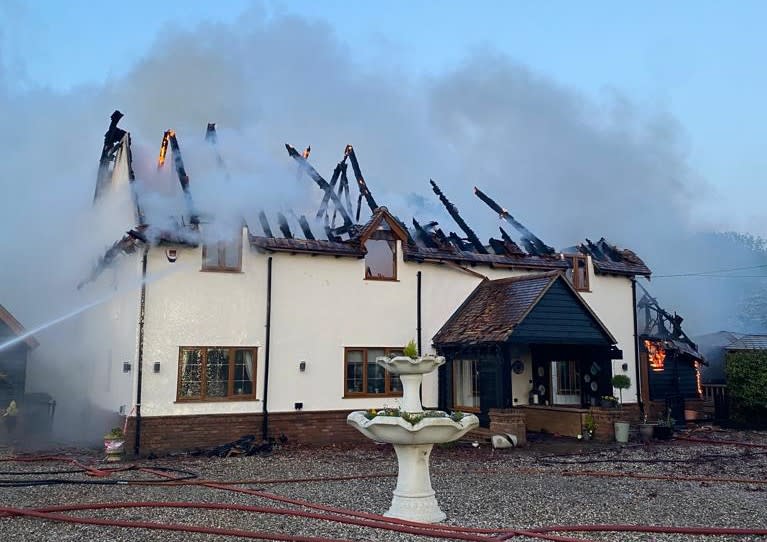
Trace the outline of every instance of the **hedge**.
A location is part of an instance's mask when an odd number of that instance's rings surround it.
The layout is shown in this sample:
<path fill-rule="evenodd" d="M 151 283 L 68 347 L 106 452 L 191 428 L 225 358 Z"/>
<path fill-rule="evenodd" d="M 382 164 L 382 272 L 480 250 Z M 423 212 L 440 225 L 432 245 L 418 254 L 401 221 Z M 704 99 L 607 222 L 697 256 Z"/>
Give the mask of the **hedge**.
<path fill-rule="evenodd" d="M 739 425 L 754 427 L 767 427 L 767 352 L 761 351 L 746 351 L 727 353 L 725 368 L 728 394 L 731 402 L 730 420 Z"/>

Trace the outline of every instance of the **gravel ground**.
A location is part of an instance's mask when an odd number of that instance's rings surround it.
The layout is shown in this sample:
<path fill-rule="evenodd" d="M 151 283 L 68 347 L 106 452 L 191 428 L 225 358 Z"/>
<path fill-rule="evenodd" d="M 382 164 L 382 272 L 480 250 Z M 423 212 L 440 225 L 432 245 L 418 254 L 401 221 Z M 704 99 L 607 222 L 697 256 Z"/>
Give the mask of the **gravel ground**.
<path fill-rule="evenodd" d="M 732 439 L 766 446 L 762 448 L 680 441 L 647 445 L 634 444 L 621 447 L 550 438 L 535 441 L 525 448 L 494 451 L 484 443 L 477 449 L 465 443 L 434 449 L 431 463 L 432 483 L 443 511 L 449 516 L 445 524 L 496 529 L 579 524 L 627 524 L 677 526 L 767 528 L 767 432 L 697 432 L 689 436 L 718 440 Z M 144 467 L 158 466 L 193 471 L 200 479 L 220 481 L 259 480 L 263 482 L 239 486 L 362 512 L 383 513 L 388 507 L 396 480 L 396 458 L 391 447 L 301 449 L 287 446 L 267 456 L 216 458 L 180 457 L 130 463 Z M 155 507 L 82 511 L 69 514 L 85 517 L 187 524 L 349 540 L 392 541 L 425 541 L 431 538 L 313 519 L 227 510 L 176 509 Z M 177 501 L 236 504 L 305 509 L 260 497 L 196 485 L 109 485 L 60 484 L 25 487 L 0 487 L 0 505 L 24 508 L 81 503 L 140 501 Z M 235 540 L 197 533 L 68 524 L 32 518 L 0 517 L 0 541 L 180 541 Z M 51 478 L 76 481 L 121 479 L 133 482 L 155 477 L 137 470 L 118 473 L 106 478 L 92 478 L 80 473 L 47 474 L 43 471 L 75 469 L 69 463 L 1 461 L 1 480 L 39 480 Z M 593 541 L 767 540 L 767 537 L 703 536 L 631 533 L 560 533 L 565 536 Z M 383 477 L 267 484 L 263 480 L 360 476 L 372 474 L 387 475 Z M 79 451 L 82 461 L 94 463 L 98 456 Z M 717 481 L 713 478 L 746 479 L 754 482 Z M 0 448 L 0 458 L 10 456 L 11 450 Z M 636 476 L 670 477 L 674 479 L 643 479 Z"/>

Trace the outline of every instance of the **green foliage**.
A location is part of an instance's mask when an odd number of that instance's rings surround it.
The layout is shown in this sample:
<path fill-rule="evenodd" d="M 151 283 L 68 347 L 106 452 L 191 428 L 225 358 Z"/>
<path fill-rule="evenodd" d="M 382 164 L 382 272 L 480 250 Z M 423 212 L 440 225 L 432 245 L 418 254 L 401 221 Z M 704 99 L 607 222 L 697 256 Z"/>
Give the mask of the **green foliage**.
<path fill-rule="evenodd" d="M 752 426 L 767 426 L 767 353 L 756 351 L 750 352 L 735 352 L 727 354 L 725 368 L 728 394 L 731 400 L 731 420 L 737 424 Z"/>
<path fill-rule="evenodd" d="M 612 379 L 612 386 L 621 390 L 628 389 L 631 385 L 631 380 L 629 376 L 622 374 L 615 374 Z"/>
<path fill-rule="evenodd" d="M 585 432 L 587 432 L 593 435 L 598 427 L 594 418 L 591 414 L 587 414 L 584 420 L 583 428 Z"/>
<path fill-rule="evenodd" d="M 114 439 L 122 439 L 124 438 L 124 434 L 122 429 L 118 427 L 113 427 L 109 433 L 105 435 L 105 438 Z"/>
<path fill-rule="evenodd" d="M 417 346 L 414 339 L 411 339 L 403 349 L 403 355 L 410 358 L 415 359 L 418 357 L 418 353 Z"/>
<path fill-rule="evenodd" d="M 371 420 L 377 417 L 400 417 L 412 425 L 414 425 L 426 418 L 449 418 L 453 421 L 458 422 L 466 415 L 462 412 L 454 412 L 449 414 L 443 411 L 437 410 L 429 410 L 418 413 L 413 413 L 401 410 L 397 408 L 385 408 L 380 410 L 372 409 L 367 410 L 364 415 L 367 419 Z"/>

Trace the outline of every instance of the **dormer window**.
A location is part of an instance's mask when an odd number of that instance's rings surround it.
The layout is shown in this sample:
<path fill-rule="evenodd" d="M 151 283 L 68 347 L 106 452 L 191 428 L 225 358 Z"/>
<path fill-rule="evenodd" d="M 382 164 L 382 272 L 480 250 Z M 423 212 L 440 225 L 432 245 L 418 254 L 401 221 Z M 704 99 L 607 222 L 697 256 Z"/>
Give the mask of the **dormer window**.
<path fill-rule="evenodd" d="M 392 281 L 397 281 L 397 241 L 405 243 L 409 237 L 407 232 L 389 212 L 385 207 L 378 207 L 370 221 L 363 229 L 360 235 L 360 242 L 365 251 L 364 261 L 365 265 L 365 280 Z"/>
<path fill-rule="evenodd" d="M 567 277 L 576 291 L 590 291 L 589 284 L 588 259 L 586 255 L 567 255 L 566 257 L 569 261 L 571 267 L 567 272 Z"/>
<path fill-rule="evenodd" d="M 392 236 L 379 230 L 374 233 L 364 244 L 366 250 L 365 261 L 365 278 L 369 280 L 397 280 L 396 258 L 397 252 L 395 239 L 387 238 Z"/>
<path fill-rule="evenodd" d="M 242 240 L 240 236 L 235 239 L 230 241 L 217 241 L 204 244 L 202 251 L 202 271 L 214 271 L 237 272 L 241 271 L 242 259 Z"/>

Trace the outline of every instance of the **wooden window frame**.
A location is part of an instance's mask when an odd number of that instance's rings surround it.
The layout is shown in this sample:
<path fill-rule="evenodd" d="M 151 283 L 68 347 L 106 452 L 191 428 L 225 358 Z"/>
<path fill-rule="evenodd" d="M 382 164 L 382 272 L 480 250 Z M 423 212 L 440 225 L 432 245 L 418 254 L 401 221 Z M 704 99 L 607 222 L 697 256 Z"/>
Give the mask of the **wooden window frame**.
<path fill-rule="evenodd" d="M 571 396 L 580 396 L 582 392 L 580 368 L 578 362 L 574 360 L 553 360 L 553 363 L 556 364 L 556 380 L 557 384 L 556 395 Z M 561 375 L 559 369 L 559 364 L 563 363 L 566 363 L 568 367 L 568 379 L 570 380 L 569 384 L 575 384 L 575 388 L 566 387 L 562 385 Z"/>
<path fill-rule="evenodd" d="M 452 365 L 453 399 L 454 398 L 453 404 L 454 409 L 466 412 L 470 412 L 477 413 L 481 412 L 481 406 L 471 406 L 461 405 L 456 402 L 455 398 L 461 397 L 457 388 L 459 383 L 460 367 L 461 362 L 471 362 L 476 364 L 476 372 L 479 373 L 479 366 L 480 360 L 465 358 L 453 360 Z M 477 390 L 476 394 L 478 398 L 480 397 L 479 386 L 479 379 L 478 374 L 473 377 L 472 383 L 476 382 Z"/>
<path fill-rule="evenodd" d="M 257 361 L 258 347 L 244 346 L 179 346 L 177 373 L 177 387 L 176 402 L 217 402 L 257 400 Z M 209 350 L 220 350 L 228 350 L 227 396 L 223 397 L 214 396 L 210 397 L 206 396 L 207 388 L 206 365 Z M 183 351 L 201 349 L 200 380 L 200 395 L 196 397 L 181 396 Z M 237 350 L 251 351 L 253 359 L 252 380 L 252 394 L 233 394 L 234 384 L 235 354 Z"/>
<path fill-rule="evenodd" d="M 393 260 L 392 273 L 392 277 L 379 277 L 368 275 L 367 256 L 367 252 L 365 256 L 365 280 L 374 281 L 379 281 L 398 282 L 398 267 L 397 263 L 398 255 L 398 248 L 397 244 L 398 238 L 389 230 L 375 230 L 369 237 L 364 240 L 364 245 L 370 240 L 375 240 L 379 241 L 384 240 L 392 243 L 392 256 Z"/>
<path fill-rule="evenodd" d="M 586 255 L 575 254 L 566 256 L 570 260 L 571 268 L 571 272 L 570 281 L 574 289 L 581 292 L 591 292 L 590 287 L 588 258 Z M 583 262 L 584 278 L 584 284 L 581 284 L 580 276 L 578 270 L 579 262 Z"/>
<path fill-rule="evenodd" d="M 395 375 L 392 375 L 389 371 L 385 371 L 385 389 L 384 393 L 371 393 L 367 392 L 367 370 L 369 362 L 368 355 L 368 350 L 383 350 L 385 356 L 402 355 L 402 347 L 384 347 L 366 346 L 364 347 L 344 347 L 344 354 L 343 386 L 344 392 L 343 398 L 390 397 L 402 397 L 402 391 L 393 391 L 391 388 L 391 382 L 392 378 L 399 378 Z M 363 371 L 362 386 L 363 392 L 349 392 L 347 385 L 348 363 L 348 353 L 353 351 L 359 351 L 363 352 Z M 375 365 L 375 359 L 371 362 Z"/>
<path fill-rule="evenodd" d="M 242 268 L 242 257 L 243 249 L 242 234 L 236 240 L 230 241 L 220 241 L 210 244 L 203 244 L 202 249 L 202 264 L 201 271 L 210 272 L 241 272 Z M 235 266 L 228 266 L 225 264 L 226 260 L 226 251 L 233 248 L 236 243 L 237 263 Z M 213 244 L 218 252 L 217 263 L 213 264 L 208 264 L 208 250 Z"/>

